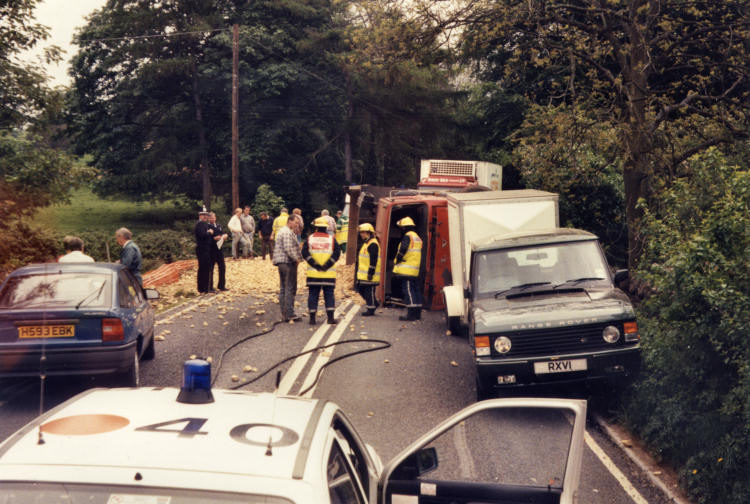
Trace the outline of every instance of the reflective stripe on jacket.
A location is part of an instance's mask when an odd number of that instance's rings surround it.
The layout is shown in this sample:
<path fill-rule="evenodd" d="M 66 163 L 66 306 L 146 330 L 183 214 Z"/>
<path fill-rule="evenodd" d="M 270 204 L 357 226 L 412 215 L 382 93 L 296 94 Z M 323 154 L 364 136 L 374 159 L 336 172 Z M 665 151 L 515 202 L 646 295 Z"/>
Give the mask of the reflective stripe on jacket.
<path fill-rule="evenodd" d="M 362 246 L 359 252 L 358 267 L 356 277 L 360 282 L 365 283 L 379 284 L 380 280 L 381 263 L 380 254 L 380 247 L 378 241 L 373 237 Z M 378 248 L 377 261 L 375 265 L 375 270 L 371 279 L 368 279 L 368 275 L 371 264 L 371 257 L 368 248 L 373 242 Z"/>
<path fill-rule="evenodd" d="M 325 265 L 332 256 L 334 252 L 334 237 L 325 233 L 316 232 L 308 237 L 307 243 L 309 253 L 315 263 L 321 266 Z M 307 271 L 307 279 L 326 279 L 335 281 L 336 275 L 336 269 L 335 264 L 329 269 L 324 271 L 318 270 L 312 267 L 308 266 Z"/>
<path fill-rule="evenodd" d="M 409 231 L 405 234 L 410 238 L 410 243 L 407 251 L 403 257 L 402 262 L 395 263 L 393 270 L 394 274 L 403 276 L 418 277 L 421 261 L 422 241 L 415 231 Z"/>

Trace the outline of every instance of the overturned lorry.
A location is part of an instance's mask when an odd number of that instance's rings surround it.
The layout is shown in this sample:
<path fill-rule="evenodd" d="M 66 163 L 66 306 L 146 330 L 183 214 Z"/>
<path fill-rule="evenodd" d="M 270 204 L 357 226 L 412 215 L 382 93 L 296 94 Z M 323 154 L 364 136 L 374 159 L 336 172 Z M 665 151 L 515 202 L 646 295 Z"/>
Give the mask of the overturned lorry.
<path fill-rule="evenodd" d="M 403 232 L 396 224 L 402 218 L 408 216 L 414 220 L 417 232 L 423 241 L 423 246 L 419 280 L 423 292 L 424 308 L 430 310 L 444 310 L 443 288 L 450 279 L 450 236 L 447 209 L 447 195 L 452 192 L 467 192 L 500 189 L 502 182 L 502 166 L 488 162 L 460 160 L 423 159 L 420 163 L 420 181 L 416 189 L 361 185 L 349 186 L 348 197 L 351 202 L 350 223 L 348 243 L 357 243 L 357 247 L 348 247 L 346 259 L 347 264 L 354 264 L 360 245 L 357 235 L 358 224 L 369 222 L 374 226 L 381 245 L 382 261 L 381 281 L 375 293 L 382 304 L 399 304 L 403 301 L 399 282 L 394 278 L 391 270 Z"/>
<path fill-rule="evenodd" d="M 582 230 L 559 228 L 557 194 L 533 190 L 449 193 L 446 197 L 450 237 L 450 280 L 443 289 L 446 319 L 449 329 L 456 334 L 465 334 L 474 354 L 478 398 L 484 398 L 504 388 L 549 383 L 602 380 L 613 381 L 629 380 L 640 367 L 640 338 L 634 310 L 626 295 L 615 284 L 626 272 L 612 273 L 595 235 Z"/>

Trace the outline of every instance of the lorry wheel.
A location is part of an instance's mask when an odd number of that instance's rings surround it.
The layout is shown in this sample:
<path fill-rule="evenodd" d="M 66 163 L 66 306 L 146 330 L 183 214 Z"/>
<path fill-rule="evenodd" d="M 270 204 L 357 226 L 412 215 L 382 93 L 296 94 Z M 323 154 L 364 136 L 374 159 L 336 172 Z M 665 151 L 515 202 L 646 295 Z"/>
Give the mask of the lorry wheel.
<path fill-rule="evenodd" d="M 464 328 L 460 322 L 460 317 L 456 316 L 448 316 L 447 311 L 444 312 L 444 316 L 446 324 L 446 328 L 450 331 L 451 335 L 456 336 L 464 336 Z"/>

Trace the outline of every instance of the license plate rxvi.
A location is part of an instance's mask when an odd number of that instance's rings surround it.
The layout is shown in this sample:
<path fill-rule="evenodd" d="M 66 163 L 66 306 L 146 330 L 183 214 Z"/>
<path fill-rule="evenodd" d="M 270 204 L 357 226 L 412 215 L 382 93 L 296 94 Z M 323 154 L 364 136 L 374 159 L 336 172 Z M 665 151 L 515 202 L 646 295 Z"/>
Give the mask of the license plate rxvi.
<path fill-rule="evenodd" d="M 578 371 L 583 371 L 587 370 L 587 359 L 570 359 L 568 360 L 559 360 L 539 362 L 534 362 L 534 372 L 537 374 L 544 374 Z"/>

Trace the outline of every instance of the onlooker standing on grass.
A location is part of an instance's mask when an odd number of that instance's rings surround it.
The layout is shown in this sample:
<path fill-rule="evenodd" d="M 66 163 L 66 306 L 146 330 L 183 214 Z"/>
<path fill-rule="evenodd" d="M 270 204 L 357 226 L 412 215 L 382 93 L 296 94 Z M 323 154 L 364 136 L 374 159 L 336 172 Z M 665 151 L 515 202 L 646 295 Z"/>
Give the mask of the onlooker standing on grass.
<path fill-rule="evenodd" d="M 240 217 L 242 228 L 243 238 L 245 242 L 245 247 L 243 254 L 244 256 L 253 258 L 255 256 L 254 251 L 254 236 L 256 225 L 255 220 L 251 214 L 251 207 L 246 205 Z"/>
<path fill-rule="evenodd" d="M 274 265 L 278 267 L 280 280 L 279 303 L 283 321 L 293 321 L 301 319 L 294 311 L 294 303 L 297 286 L 297 264 L 303 260 L 298 242 L 298 237 L 301 232 L 302 226 L 301 218 L 294 214 L 288 217 L 286 226 L 276 232 L 272 261 Z"/>
<path fill-rule="evenodd" d="M 226 267 L 222 248 L 224 241 L 229 237 L 223 231 L 220 225 L 216 223 L 216 217 L 215 213 L 211 212 L 208 218 L 209 225 L 213 231 L 212 235 L 214 244 L 211 248 L 211 263 L 209 279 L 209 292 L 215 292 L 213 289 L 213 277 L 214 265 L 218 265 L 219 277 L 217 287 L 218 291 L 227 291 L 226 284 Z"/>
<path fill-rule="evenodd" d="M 95 262 L 93 258 L 83 253 L 84 249 L 84 243 L 82 239 L 76 236 L 66 236 L 63 240 L 63 246 L 66 254 L 58 258 L 58 262 Z"/>
<path fill-rule="evenodd" d="M 127 267 L 142 287 L 143 281 L 141 274 L 142 255 L 140 249 L 132 240 L 132 234 L 128 229 L 123 227 L 117 230 L 115 234 L 116 241 L 122 248 L 120 255 L 120 263 Z"/>
<path fill-rule="evenodd" d="M 258 232 L 261 238 L 261 251 L 262 259 L 265 260 L 267 252 L 272 259 L 273 250 L 271 237 L 273 232 L 273 224 L 267 212 L 263 211 L 260 215 L 260 219 L 258 223 Z"/>
<path fill-rule="evenodd" d="M 198 262 L 197 285 L 197 289 L 200 294 L 206 294 L 209 290 L 209 280 L 212 267 L 211 256 L 211 247 L 215 248 L 214 241 L 212 236 L 214 232 L 208 222 L 208 217 L 209 213 L 204 206 L 203 209 L 199 214 L 199 219 L 195 226 L 194 231 L 196 243 L 196 254 Z"/>
<path fill-rule="evenodd" d="M 232 236 L 232 258 L 237 261 L 239 250 L 238 249 L 241 244 L 246 248 L 246 244 L 244 243 L 242 229 L 242 224 L 240 218 L 242 214 L 242 209 L 238 207 L 234 211 L 233 215 L 228 222 L 227 226 Z"/>

